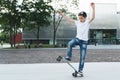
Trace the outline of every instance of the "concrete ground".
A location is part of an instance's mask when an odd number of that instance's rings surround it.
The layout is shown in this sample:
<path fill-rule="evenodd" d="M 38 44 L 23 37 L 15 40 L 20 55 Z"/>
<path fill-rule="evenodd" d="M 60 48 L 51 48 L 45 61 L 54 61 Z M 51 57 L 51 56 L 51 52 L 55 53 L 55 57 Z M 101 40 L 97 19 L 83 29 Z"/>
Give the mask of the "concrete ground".
<path fill-rule="evenodd" d="M 42 48 L 40 49 L 16 49 L 18 50 L 14 49 L 1 49 L 0 52 L 0 64 L 23 64 L 38 63 L 57 63 L 56 61 L 56 57 L 60 55 L 62 56 L 66 56 L 67 50 L 66 48 L 56 49 L 48 49 Z M 86 58 L 86 62 L 120 62 L 120 49 L 88 49 Z M 72 62 L 79 62 L 79 49 L 73 49 L 73 55 Z"/>
<path fill-rule="evenodd" d="M 84 73 L 84 77 L 80 78 L 81 77 L 75 78 L 71 75 L 74 71 L 65 63 L 50 63 L 44 64 L 46 63 L 38 64 L 1 64 L 0 67 L 0 80 L 119 80 L 120 78 L 119 79 L 120 71 L 120 63 L 115 62 L 117 63 L 112 62 L 108 63 L 104 62 L 102 62 L 97 63 L 87 63 L 85 64 Z M 76 63 L 72 63 L 72 64 L 76 69 L 78 66 L 78 64 Z"/>
<path fill-rule="evenodd" d="M 29 49 L 0 49 L 0 80 L 119 80 L 120 68 L 120 48 L 119 44 L 118 46 L 113 45 L 111 46 L 105 46 L 101 45 L 97 46 L 89 45 L 88 48 L 85 66 L 84 71 L 84 77 L 82 78 L 75 78 L 71 75 L 74 71 L 71 67 L 64 62 L 59 63 L 56 61 L 56 57 L 60 55 L 62 56 L 66 56 L 67 50 L 66 48 L 53 48 L 45 49 L 47 48 Z M 72 65 L 77 69 L 78 68 L 79 56 L 79 48 L 74 48 L 73 51 Z"/>

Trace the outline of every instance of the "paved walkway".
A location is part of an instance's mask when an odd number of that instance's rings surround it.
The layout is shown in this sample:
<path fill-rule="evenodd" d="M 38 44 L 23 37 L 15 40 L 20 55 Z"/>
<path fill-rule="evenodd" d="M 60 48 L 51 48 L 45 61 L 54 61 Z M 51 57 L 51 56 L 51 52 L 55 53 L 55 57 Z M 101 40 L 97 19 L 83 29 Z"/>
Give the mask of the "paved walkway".
<path fill-rule="evenodd" d="M 120 45 L 95 45 L 97 46 L 93 45 L 88 45 L 88 49 L 120 49 Z M 0 49 L 6 48 L 10 48 L 10 45 L 8 44 L 4 44 L 2 47 L 0 44 Z M 76 50 L 77 49 L 80 47 L 76 46 Z"/>
<path fill-rule="evenodd" d="M 119 51 L 120 47 L 119 45 L 100 45 L 96 46 L 92 45 L 89 45 L 88 48 L 88 54 L 86 60 L 87 63 L 85 64 L 84 73 L 84 77 L 82 78 L 75 78 L 71 75 L 74 71 L 65 63 L 59 63 L 55 62 L 56 57 L 59 55 L 65 56 L 66 54 L 66 48 L 61 48 L 53 49 L 55 48 L 49 49 L 51 48 L 47 49 L 43 48 L 44 49 L 17 49 L 19 50 L 13 49 L 1 49 L 0 52 L 0 80 L 119 80 L 120 70 L 120 49 Z M 73 51 L 74 55 L 73 56 L 73 61 L 72 65 L 77 69 L 78 67 L 78 63 L 76 63 L 79 59 L 79 54 L 75 54 L 80 52 L 77 46 Z"/>
<path fill-rule="evenodd" d="M 88 49 L 120 49 L 120 45 L 96 45 L 98 46 L 92 45 L 88 45 Z"/>
<path fill-rule="evenodd" d="M 6 48 L 10 48 L 10 45 L 8 44 L 3 44 L 5 45 L 0 45 L 0 49 Z"/>
<path fill-rule="evenodd" d="M 63 48 L 61 49 L 46 49 L 40 48 L 42 49 L 16 49 L 10 50 L 12 49 L 6 49 L 0 50 L 0 64 L 23 64 L 38 63 L 56 63 L 56 58 L 61 55 L 62 56 L 66 56 L 67 51 L 68 50 Z M 120 62 L 120 49 L 88 49 L 86 58 L 86 62 Z M 72 62 L 79 62 L 79 49 L 73 49 L 73 53 Z"/>
<path fill-rule="evenodd" d="M 71 75 L 74 71 L 65 63 L 56 63 L 40 64 L 1 64 L 0 67 L 0 80 L 119 80 L 120 78 L 120 63 L 114 63 L 116 62 L 111 63 L 108 63 L 104 62 L 106 63 L 87 63 L 85 64 L 84 73 L 84 77 L 82 78 L 75 78 L 71 76 L 73 75 Z M 78 64 L 76 63 L 72 63 L 73 66 L 77 68 L 78 66 Z"/>
<path fill-rule="evenodd" d="M 88 49 L 120 49 L 120 45 L 95 45 L 97 46 L 93 45 L 88 45 Z M 0 49 L 6 48 L 10 48 L 10 45 L 8 44 L 4 44 L 2 47 L 0 44 Z M 80 47 L 76 46 L 75 49 L 78 49 Z M 60 48 L 59 47 L 59 49 L 60 49 Z"/>

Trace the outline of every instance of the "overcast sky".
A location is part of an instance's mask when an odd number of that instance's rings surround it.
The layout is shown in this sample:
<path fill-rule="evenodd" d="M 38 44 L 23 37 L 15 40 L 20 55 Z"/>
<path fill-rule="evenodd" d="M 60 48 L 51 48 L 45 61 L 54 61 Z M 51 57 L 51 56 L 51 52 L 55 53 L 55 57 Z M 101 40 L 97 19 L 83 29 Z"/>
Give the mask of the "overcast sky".
<path fill-rule="evenodd" d="M 116 3 L 117 5 L 117 10 L 119 10 L 120 12 L 120 0 L 79 0 L 80 4 L 80 7 L 85 8 L 87 9 L 89 5 L 91 2 L 98 3 Z M 23 0 L 19 0 L 20 4 L 22 1 Z M 62 0 L 64 1 L 66 0 Z"/>
<path fill-rule="evenodd" d="M 83 7 L 87 8 L 91 2 L 98 3 L 116 3 L 117 5 L 117 10 L 119 10 L 120 12 L 120 0 L 80 0 L 80 4 L 82 8 Z"/>

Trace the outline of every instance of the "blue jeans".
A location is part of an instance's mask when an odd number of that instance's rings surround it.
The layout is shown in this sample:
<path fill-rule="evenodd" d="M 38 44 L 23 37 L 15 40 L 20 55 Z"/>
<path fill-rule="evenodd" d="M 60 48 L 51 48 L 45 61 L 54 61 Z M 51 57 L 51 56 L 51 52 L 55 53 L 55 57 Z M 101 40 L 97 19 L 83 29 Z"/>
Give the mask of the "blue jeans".
<path fill-rule="evenodd" d="M 81 72 L 83 71 L 84 64 L 85 60 L 87 47 L 88 41 L 84 41 L 77 38 L 73 38 L 70 42 L 69 40 L 68 47 L 68 51 L 67 56 L 70 58 L 72 58 L 72 47 L 76 46 L 74 45 L 79 45 L 80 47 L 80 56 L 79 69 L 78 71 Z"/>

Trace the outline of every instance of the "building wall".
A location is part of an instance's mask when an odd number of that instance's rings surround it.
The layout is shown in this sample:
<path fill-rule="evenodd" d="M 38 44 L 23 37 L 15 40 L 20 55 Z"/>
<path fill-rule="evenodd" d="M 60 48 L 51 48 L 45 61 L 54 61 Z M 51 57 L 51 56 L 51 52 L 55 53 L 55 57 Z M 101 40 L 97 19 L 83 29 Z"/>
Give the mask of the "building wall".
<path fill-rule="evenodd" d="M 119 25 L 118 27 L 117 13 L 116 15 L 117 9 L 117 4 L 109 3 L 97 3 L 96 5 L 96 9 L 95 14 L 96 12 L 95 16 L 96 14 L 95 19 L 92 24 L 91 27 L 92 25 L 91 29 L 118 29 Z"/>
<path fill-rule="evenodd" d="M 109 3 L 97 3 L 96 6 L 96 12 L 95 10 L 96 14 L 95 19 L 91 25 L 90 29 L 92 29 L 90 30 L 95 32 L 91 32 L 95 34 L 94 35 L 96 36 L 90 37 L 90 41 L 91 39 L 90 43 L 91 42 L 97 43 L 96 42 L 99 44 L 117 44 L 117 39 L 118 39 L 120 35 L 118 34 L 120 33 L 119 28 L 120 27 L 118 21 L 119 23 L 117 12 L 117 4 Z M 89 35 L 91 36 L 91 34 Z"/>
<path fill-rule="evenodd" d="M 117 15 L 118 24 L 117 33 L 117 39 L 120 39 L 120 11 Z"/>
<path fill-rule="evenodd" d="M 102 3 L 104 4 L 100 3 L 96 3 L 96 15 L 95 19 L 91 25 L 90 29 L 92 30 L 96 29 L 94 30 L 98 29 L 97 30 L 101 29 L 100 30 L 114 29 L 114 30 L 116 29 L 117 30 L 116 35 L 117 38 L 120 39 L 120 23 L 118 22 L 120 18 L 119 17 L 118 19 L 118 15 L 116 13 L 117 6 L 118 5 L 114 4 L 109 3 L 111 4 L 105 3 L 106 4 Z M 65 20 L 63 19 L 58 29 L 56 39 L 58 44 L 59 43 L 64 43 L 62 44 L 66 43 L 65 44 L 71 39 L 75 37 L 76 33 L 76 27 Z M 52 44 L 53 40 L 53 25 L 51 22 L 51 26 L 42 28 L 40 30 L 40 40 L 49 40 L 49 43 Z M 35 34 L 36 30 L 28 31 L 29 30 L 24 30 L 23 35 L 23 40 L 36 40 L 36 36 Z M 92 14 L 87 14 L 90 15 Z M 120 17 L 120 14 L 119 16 Z"/>

